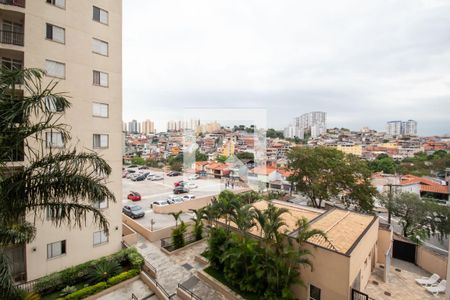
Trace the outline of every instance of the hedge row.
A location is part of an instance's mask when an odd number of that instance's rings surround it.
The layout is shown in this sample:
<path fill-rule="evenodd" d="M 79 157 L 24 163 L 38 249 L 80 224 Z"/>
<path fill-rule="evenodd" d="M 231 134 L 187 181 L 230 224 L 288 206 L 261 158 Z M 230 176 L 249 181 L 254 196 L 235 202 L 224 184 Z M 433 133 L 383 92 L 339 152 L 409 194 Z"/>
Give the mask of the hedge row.
<path fill-rule="evenodd" d="M 95 294 L 106 289 L 126 280 L 134 277 L 139 274 L 140 270 L 138 269 L 131 269 L 131 270 L 123 272 L 115 276 L 108 279 L 107 282 L 100 282 L 94 285 L 83 288 L 62 298 L 58 298 L 57 300 L 77 300 L 82 299 Z"/>
<path fill-rule="evenodd" d="M 50 294 L 62 289 L 67 286 L 72 286 L 84 281 L 90 269 L 102 260 L 112 260 L 116 261 L 120 264 L 127 264 L 134 268 L 139 269 L 144 263 L 144 258 L 139 254 L 135 248 L 127 248 L 111 255 L 94 260 L 72 267 L 70 267 L 62 271 L 50 274 L 39 279 L 34 287 L 34 292 L 44 295 Z"/>

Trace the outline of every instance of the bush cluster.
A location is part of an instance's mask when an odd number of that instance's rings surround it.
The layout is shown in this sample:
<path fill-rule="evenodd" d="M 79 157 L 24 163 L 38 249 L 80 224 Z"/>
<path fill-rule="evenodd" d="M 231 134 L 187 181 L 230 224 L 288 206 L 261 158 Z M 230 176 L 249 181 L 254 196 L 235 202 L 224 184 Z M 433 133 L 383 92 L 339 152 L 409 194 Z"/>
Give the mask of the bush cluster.
<path fill-rule="evenodd" d="M 124 249 L 112 255 L 94 260 L 72 267 L 70 267 L 62 271 L 50 274 L 39 279 L 34 287 L 34 291 L 42 295 L 46 295 L 61 290 L 67 286 L 72 286 L 84 281 L 86 281 L 89 273 L 98 263 L 105 260 L 114 261 L 123 266 L 129 266 L 139 270 L 144 263 L 143 257 L 138 253 L 136 249 L 131 247 L 131 248 Z"/>
<path fill-rule="evenodd" d="M 98 283 L 94 285 L 83 288 L 68 295 L 62 298 L 57 299 L 60 300 L 77 300 L 82 299 L 88 296 L 93 295 L 99 292 L 117 284 L 133 277 L 139 274 L 139 269 L 131 269 L 131 270 L 123 272 L 113 277 L 109 278 L 106 282 L 104 281 Z"/>

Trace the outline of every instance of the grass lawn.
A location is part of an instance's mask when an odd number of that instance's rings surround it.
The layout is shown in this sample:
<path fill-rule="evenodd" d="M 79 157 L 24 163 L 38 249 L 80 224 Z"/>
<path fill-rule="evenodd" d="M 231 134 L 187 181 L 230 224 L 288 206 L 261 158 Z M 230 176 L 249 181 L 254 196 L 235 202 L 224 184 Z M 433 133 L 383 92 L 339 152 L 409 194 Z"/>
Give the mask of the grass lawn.
<path fill-rule="evenodd" d="M 230 285 L 226 280 L 222 272 L 216 270 L 211 267 L 209 267 L 204 269 L 205 272 L 226 286 L 241 296 L 245 299 L 250 300 L 258 300 L 262 298 L 258 295 L 254 293 L 244 292 L 240 291 L 239 288 Z"/>

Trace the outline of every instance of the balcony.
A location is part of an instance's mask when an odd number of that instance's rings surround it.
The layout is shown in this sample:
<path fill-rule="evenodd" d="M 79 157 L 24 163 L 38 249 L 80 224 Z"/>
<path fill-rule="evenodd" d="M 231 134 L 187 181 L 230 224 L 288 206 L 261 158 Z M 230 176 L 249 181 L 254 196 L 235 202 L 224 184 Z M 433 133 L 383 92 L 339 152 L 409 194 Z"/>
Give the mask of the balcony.
<path fill-rule="evenodd" d="M 16 32 L 12 31 L 0 30 L 0 42 L 4 44 L 14 45 L 19 46 L 24 46 L 24 33 L 22 32 Z"/>
<path fill-rule="evenodd" d="M 25 0 L 0 0 L 0 4 L 2 4 L 16 6 L 24 8 L 25 6 Z"/>

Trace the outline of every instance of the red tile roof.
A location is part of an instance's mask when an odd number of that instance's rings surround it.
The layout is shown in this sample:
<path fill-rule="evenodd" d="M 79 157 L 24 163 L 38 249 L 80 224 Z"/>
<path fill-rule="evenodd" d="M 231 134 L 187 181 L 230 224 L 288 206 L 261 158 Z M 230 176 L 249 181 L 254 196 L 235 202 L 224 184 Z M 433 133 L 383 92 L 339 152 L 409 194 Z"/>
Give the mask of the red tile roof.
<path fill-rule="evenodd" d="M 412 175 L 406 175 L 401 177 L 401 184 L 403 185 L 414 184 L 420 184 L 421 188 L 420 187 L 421 192 L 427 192 L 443 194 L 450 194 L 448 187 L 449 186 L 442 185 L 429 179 Z"/>

